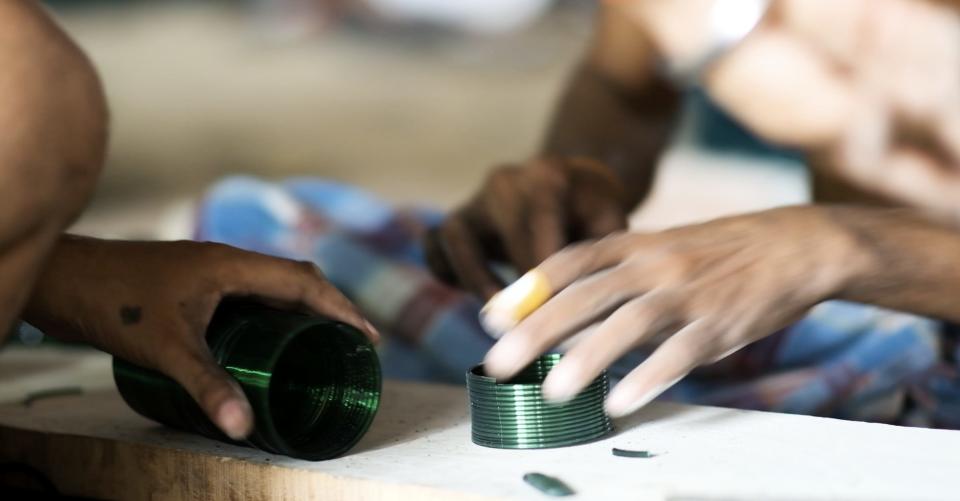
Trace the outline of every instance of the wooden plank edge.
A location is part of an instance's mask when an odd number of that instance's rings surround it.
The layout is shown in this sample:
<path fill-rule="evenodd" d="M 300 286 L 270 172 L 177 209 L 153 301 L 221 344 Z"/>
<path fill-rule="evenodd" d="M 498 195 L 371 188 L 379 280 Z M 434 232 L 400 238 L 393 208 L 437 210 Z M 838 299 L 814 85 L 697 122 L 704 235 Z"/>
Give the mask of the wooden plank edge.
<path fill-rule="evenodd" d="M 389 501 L 412 500 L 445 500 L 486 501 L 494 498 L 424 486 L 393 484 L 376 480 L 335 476 L 319 471 L 286 466 L 279 466 L 181 449 L 99 438 L 21 429 L 0 425 L 0 461 L 27 465 L 44 473 L 61 494 L 106 499 L 140 499 L 163 500 L 198 499 L 319 499 L 336 501 L 362 499 Z"/>

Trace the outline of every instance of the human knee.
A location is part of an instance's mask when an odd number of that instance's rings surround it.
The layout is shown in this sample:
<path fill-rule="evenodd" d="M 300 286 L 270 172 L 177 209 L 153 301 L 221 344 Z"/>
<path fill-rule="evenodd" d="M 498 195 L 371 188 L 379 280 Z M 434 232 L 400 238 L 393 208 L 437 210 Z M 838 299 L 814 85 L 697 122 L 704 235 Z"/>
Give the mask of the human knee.
<path fill-rule="evenodd" d="M 41 220 L 65 226 L 79 214 L 92 195 L 103 164 L 107 142 L 108 116 L 103 88 L 96 72 L 88 58 L 41 10 L 23 7 L 18 10 L 7 5 L 0 9 L 0 26 L 9 28 L 4 37 L 0 37 L 0 66 L 5 70 L 0 78 L 0 176 L 4 181 L 0 186 L 0 203 L 4 204 L 6 218 L 17 218 L 7 223 L 31 226 Z"/>

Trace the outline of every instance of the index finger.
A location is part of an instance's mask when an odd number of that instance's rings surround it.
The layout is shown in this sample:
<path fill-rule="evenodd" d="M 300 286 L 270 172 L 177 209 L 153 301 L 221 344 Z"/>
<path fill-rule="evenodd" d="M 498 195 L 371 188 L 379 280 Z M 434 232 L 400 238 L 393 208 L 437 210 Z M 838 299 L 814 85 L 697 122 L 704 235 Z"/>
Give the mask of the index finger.
<path fill-rule="evenodd" d="M 456 275 L 459 282 L 462 286 L 486 299 L 492 298 L 501 288 L 503 284 L 489 268 L 488 261 L 478 238 L 460 214 L 456 214 L 449 217 L 440 228 L 440 249 Z"/>
<path fill-rule="evenodd" d="M 331 284 L 326 279 L 320 269 L 312 262 L 296 261 L 250 252 L 235 250 L 242 254 L 232 262 L 235 264 L 222 271 L 221 279 L 224 294 L 254 296 L 294 305 L 301 305 L 310 311 L 353 326 L 359 329 L 373 342 L 379 342 L 380 335 L 370 322 L 366 320 L 353 303 Z"/>
<path fill-rule="evenodd" d="M 481 318 L 486 328 L 496 334 L 502 334 L 513 328 L 522 320 L 541 306 L 557 292 L 564 289 L 579 279 L 615 265 L 622 260 L 632 242 L 638 241 L 642 236 L 634 234 L 617 234 L 597 241 L 574 244 L 555 254 L 490 299 L 481 311 Z"/>
<path fill-rule="evenodd" d="M 721 343 L 714 328 L 703 319 L 699 319 L 679 330 L 659 347 L 642 363 L 625 377 L 611 392 L 605 404 L 606 409 L 611 417 L 621 417 L 632 413 L 647 404 L 679 381 L 695 368 L 716 358 L 721 352 Z"/>
<path fill-rule="evenodd" d="M 569 182 L 562 168 L 562 163 L 556 159 L 542 158 L 531 161 L 523 171 L 525 175 L 516 175 L 516 171 L 500 171 L 508 175 L 491 176 L 486 194 L 482 201 L 512 263 L 519 272 L 526 272 L 562 248 L 567 242 L 565 227 L 566 223 L 566 210 L 564 206 Z"/>

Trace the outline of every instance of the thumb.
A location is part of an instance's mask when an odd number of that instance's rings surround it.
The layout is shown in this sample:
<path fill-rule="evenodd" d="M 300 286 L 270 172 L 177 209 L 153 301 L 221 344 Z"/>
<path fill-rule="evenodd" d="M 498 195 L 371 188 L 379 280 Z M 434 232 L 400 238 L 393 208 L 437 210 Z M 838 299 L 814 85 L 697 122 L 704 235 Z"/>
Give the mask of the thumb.
<path fill-rule="evenodd" d="M 167 374 L 182 385 L 208 418 L 222 431 L 233 440 L 242 440 L 252 431 L 254 420 L 252 408 L 238 383 L 223 368 L 219 367 L 205 346 L 197 346 L 186 350 L 171 357 L 162 367 Z"/>

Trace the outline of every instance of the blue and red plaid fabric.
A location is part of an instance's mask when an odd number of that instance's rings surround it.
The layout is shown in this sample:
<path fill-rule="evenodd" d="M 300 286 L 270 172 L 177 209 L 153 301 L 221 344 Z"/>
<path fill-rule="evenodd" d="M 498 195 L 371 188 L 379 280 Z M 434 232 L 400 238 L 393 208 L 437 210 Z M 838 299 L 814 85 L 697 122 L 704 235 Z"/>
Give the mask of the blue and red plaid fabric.
<path fill-rule="evenodd" d="M 316 178 L 294 179 L 275 184 L 248 177 L 233 177 L 220 182 L 207 193 L 200 206 L 195 237 L 199 240 L 216 241 L 272 255 L 314 261 L 386 336 L 380 353 L 387 377 L 463 384 L 465 370 L 480 362 L 494 341 L 480 326 L 477 316 L 481 304 L 475 297 L 436 281 L 425 268 L 420 241 L 424 233 L 443 219 L 441 212 L 420 208 L 396 208 L 355 187 Z M 869 306 L 842 302 L 820 304 L 796 324 L 747 347 L 716 364 L 698 369 L 661 397 L 675 401 L 920 426 L 960 428 L 960 342 L 960 332 L 937 321 Z M 610 369 L 614 379 L 623 376 L 646 356 L 639 351 L 627 355 Z"/>

